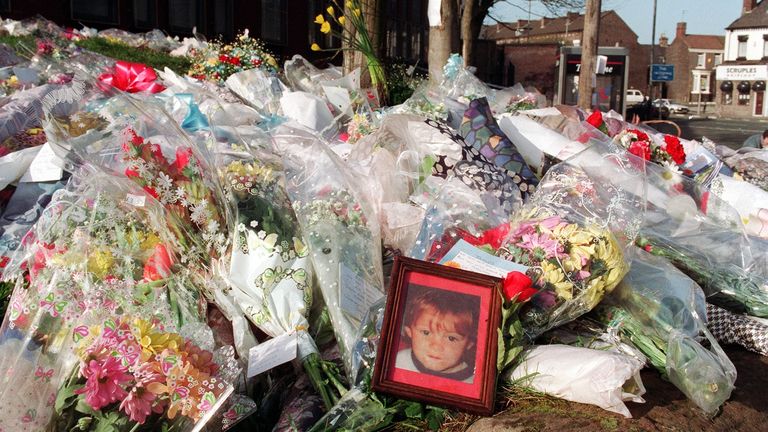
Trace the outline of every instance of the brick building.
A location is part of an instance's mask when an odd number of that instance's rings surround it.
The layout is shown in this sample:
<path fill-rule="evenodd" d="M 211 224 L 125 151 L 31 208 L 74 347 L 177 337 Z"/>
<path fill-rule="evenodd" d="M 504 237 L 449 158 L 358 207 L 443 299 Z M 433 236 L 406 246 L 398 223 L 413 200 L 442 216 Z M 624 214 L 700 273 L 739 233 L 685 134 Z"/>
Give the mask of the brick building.
<path fill-rule="evenodd" d="M 748 118 L 768 116 L 768 105 L 765 100 L 766 81 L 768 81 L 768 2 L 763 0 L 759 3 L 755 0 L 744 0 L 743 4 L 742 15 L 726 28 L 724 58 L 724 63 L 716 68 L 716 109 L 720 116 Z"/>
<path fill-rule="evenodd" d="M 503 64 L 495 66 L 500 70 L 502 85 L 510 86 L 518 82 L 536 87 L 552 101 L 554 95 L 560 51 L 560 47 L 580 45 L 584 26 L 584 15 L 576 13 L 568 13 L 565 17 L 547 18 L 532 21 L 522 20 L 515 22 L 484 26 L 481 32 L 480 39 L 494 40 L 501 53 Z M 616 47 L 627 48 L 629 52 L 628 88 L 646 90 L 648 86 L 648 68 L 650 57 L 650 45 L 640 45 L 637 35 L 615 11 L 609 10 L 601 13 L 599 47 Z M 663 56 L 663 50 L 656 47 L 657 58 Z"/>
<path fill-rule="evenodd" d="M 0 0 L 0 14 L 7 18 L 22 19 L 40 15 L 60 25 L 78 27 L 82 24 L 99 29 L 118 28 L 134 32 L 144 32 L 158 28 L 172 35 L 190 36 L 194 27 L 201 34 L 211 38 L 221 35 L 230 40 L 238 31 L 248 28 L 251 35 L 260 38 L 275 55 L 283 58 L 298 54 L 314 60 L 328 57 L 327 53 L 312 52 L 309 48 L 312 42 L 318 41 L 326 47 L 335 42 L 319 32 L 319 26 L 313 23 L 315 16 L 325 11 L 329 4 L 328 0 L 26 0 L 22 1 Z M 413 63 L 427 55 L 428 25 L 426 15 L 427 0 L 382 0 L 382 39 L 384 55 L 388 57 L 396 57 Z"/>
<path fill-rule="evenodd" d="M 675 38 L 666 51 L 666 62 L 675 66 L 675 79 L 669 83 L 667 97 L 681 103 L 713 102 L 715 95 L 715 71 L 717 66 L 723 62 L 725 36 L 712 35 L 694 35 L 686 33 L 687 24 L 681 21 L 677 26 Z"/>

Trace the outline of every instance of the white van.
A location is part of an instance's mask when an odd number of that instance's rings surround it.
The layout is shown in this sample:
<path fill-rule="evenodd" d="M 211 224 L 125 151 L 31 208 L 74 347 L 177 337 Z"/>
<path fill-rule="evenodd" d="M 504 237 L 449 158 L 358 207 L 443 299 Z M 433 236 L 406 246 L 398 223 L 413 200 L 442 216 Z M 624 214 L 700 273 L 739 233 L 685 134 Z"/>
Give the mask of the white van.
<path fill-rule="evenodd" d="M 625 104 L 628 106 L 644 102 L 644 97 L 643 93 L 639 90 L 635 89 L 628 89 L 626 92 Z"/>

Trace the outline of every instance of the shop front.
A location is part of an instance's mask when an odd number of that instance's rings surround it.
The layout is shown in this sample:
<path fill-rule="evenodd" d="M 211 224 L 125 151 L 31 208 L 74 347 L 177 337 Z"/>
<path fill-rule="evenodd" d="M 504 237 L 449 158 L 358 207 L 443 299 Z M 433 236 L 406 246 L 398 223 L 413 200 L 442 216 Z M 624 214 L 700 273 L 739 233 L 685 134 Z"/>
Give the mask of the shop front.
<path fill-rule="evenodd" d="M 716 75 L 717 83 L 717 91 L 716 104 L 719 115 L 728 118 L 741 118 L 764 117 L 768 116 L 768 102 L 765 95 L 766 87 L 766 80 L 768 80 L 768 65 L 764 64 L 744 65 L 729 65 L 725 64 L 717 67 Z"/>
<path fill-rule="evenodd" d="M 612 47 L 600 47 L 597 54 L 605 58 L 605 63 L 599 72 L 595 76 L 595 91 L 591 105 L 603 111 L 613 110 L 625 114 L 625 96 L 627 88 L 629 59 L 629 52 L 628 48 Z M 581 47 L 562 47 L 558 64 L 558 77 L 555 104 L 578 105 L 578 84 L 581 65 Z"/>

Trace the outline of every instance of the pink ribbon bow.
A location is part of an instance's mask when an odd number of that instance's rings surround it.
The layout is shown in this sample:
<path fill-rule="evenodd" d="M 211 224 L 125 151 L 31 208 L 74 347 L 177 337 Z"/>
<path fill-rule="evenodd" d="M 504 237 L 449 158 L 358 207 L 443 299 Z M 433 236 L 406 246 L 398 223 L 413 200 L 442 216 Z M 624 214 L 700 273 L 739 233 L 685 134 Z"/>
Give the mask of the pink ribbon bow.
<path fill-rule="evenodd" d="M 124 61 L 119 61 L 115 63 L 114 72 L 101 74 L 98 79 L 102 83 L 130 93 L 142 92 L 157 93 L 165 90 L 165 87 L 155 82 L 157 76 L 153 68 L 140 63 L 132 63 Z"/>

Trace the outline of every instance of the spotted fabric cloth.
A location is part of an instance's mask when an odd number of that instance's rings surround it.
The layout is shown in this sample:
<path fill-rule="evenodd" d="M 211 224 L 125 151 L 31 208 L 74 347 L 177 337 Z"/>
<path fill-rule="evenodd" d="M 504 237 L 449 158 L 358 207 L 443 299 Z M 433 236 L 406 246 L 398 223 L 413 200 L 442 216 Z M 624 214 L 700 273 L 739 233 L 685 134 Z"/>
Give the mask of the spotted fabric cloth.
<path fill-rule="evenodd" d="M 740 345 L 751 351 L 764 355 L 768 355 L 768 326 L 760 322 L 743 315 L 736 314 L 714 305 L 708 303 L 707 307 L 708 329 L 717 340 L 724 344 L 731 343 L 735 343 Z"/>
<path fill-rule="evenodd" d="M 465 112 L 460 128 L 460 132 L 465 141 L 476 153 L 481 155 L 497 166 L 503 168 L 508 171 L 519 188 L 524 198 L 533 192 L 538 184 L 538 179 L 518 151 L 516 147 L 500 128 L 496 121 L 486 98 L 471 100 L 469 107 Z"/>

